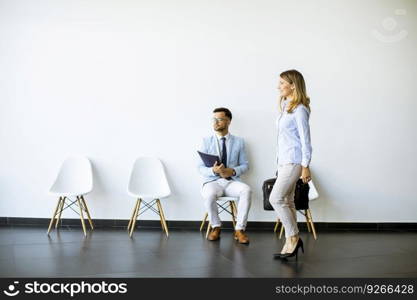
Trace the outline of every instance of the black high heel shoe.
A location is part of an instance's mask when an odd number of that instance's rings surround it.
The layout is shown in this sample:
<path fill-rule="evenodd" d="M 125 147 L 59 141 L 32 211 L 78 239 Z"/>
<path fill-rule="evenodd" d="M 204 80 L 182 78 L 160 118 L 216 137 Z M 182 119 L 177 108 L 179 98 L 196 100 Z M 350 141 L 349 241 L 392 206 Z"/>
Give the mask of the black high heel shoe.
<path fill-rule="evenodd" d="M 285 254 L 279 253 L 275 253 L 274 255 L 273 253 L 273 258 L 276 259 L 281 259 L 283 255 L 286 255 L 286 252 Z"/>
<path fill-rule="evenodd" d="M 303 253 L 304 253 L 303 241 L 299 238 L 296 246 L 293 252 L 291 253 L 281 254 L 280 257 L 283 258 L 287 258 L 295 256 L 297 261 L 298 259 L 298 250 L 300 247 Z"/>
<path fill-rule="evenodd" d="M 274 259 L 280 259 L 284 257 L 282 256 L 287 254 L 288 253 L 283 253 L 279 252 L 281 253 L 274 253 L 273 256 Z"/>

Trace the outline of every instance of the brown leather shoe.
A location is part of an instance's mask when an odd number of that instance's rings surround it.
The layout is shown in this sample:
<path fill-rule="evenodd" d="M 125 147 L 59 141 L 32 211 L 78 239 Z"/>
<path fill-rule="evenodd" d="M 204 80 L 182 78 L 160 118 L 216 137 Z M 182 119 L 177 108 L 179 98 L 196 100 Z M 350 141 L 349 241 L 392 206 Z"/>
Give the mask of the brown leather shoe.
<path fill-rule="evenodd" d="M 234 235 L 234 239 L 238 241 L 241 244 L 249 244 L 249 239 L 248 237 L 243 230 L 236 230 Z"/>
<path fill-rule="evenodd" d="M 208 240 L 213 241 L 215 241 L 219 239 L 220 238 L 220 234 L 221 230 L 220 227 L 216 227 L 209 233 L 208 238 Z"/>

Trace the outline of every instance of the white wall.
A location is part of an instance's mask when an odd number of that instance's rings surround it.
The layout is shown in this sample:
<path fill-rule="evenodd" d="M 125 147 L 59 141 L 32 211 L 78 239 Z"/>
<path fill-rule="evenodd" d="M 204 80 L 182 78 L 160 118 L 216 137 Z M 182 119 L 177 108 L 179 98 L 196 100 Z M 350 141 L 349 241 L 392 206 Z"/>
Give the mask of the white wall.
<path fill-rule="evenodd" d="M 417 141 L 415 115 L 417 108 L 415 93 L 417 73 L 417 0 L 392 0 L 248 1 L 158 0 L 128 1 L 0 0 L 0 216 L 17 217 L 50 217 L 57 200 L 47 192 L 62 161 L 70 154 L 85 154 L 93 161 L 95 180 L 94 192 L 86 198 L 94 218 L 129 218 L 134 202 L 125 192 L 132 162 L 140 155 L 158 155 L 166 167 L 174 194 L 163 202 L 168 220 L 200 220 L 204 212 L 203 203 L 199 193 L 199 176 L 196 170 L 196 148 L 202 137 L 211 133 L 211 110 L 219 105 L 229 107 L 234 114 L 230 132 L 246 138 L 251 168 L 245 179 L 254 189 L 253 204 L 249 219 L 253 221 L 273 221 L 275 213 L 262 211 L 261 183 L 275 173 L 275 122 L 278 74 L 294 67 L 304 73 L 312 103 L 311 123 L 313 148 L 312 173 L 321 197 L 311 204 L 314 221 L 330 222 L 417 222 L 417 199 L 415 190 Z M 394 34 L 405 34 L 392 43 L 383 40 Z M 141 218 L 154 220 L 157 216 L 149 213 Z M 77 216 L 68 210 L 66 217 Z M 377 29 L 383 36 L 374 35 Z"/>

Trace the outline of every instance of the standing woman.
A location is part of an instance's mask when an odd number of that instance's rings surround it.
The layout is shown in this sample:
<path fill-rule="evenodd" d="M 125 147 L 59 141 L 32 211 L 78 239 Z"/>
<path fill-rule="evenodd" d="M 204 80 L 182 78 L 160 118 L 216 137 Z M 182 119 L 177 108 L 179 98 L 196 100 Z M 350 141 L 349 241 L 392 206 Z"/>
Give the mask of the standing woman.
<path fill-rule="evenodd" d="M 299 236 L 299 232 L 297 224 L 294 196 L 296 182 L 301 177 L 302 181 L 306 183 L 311 180 L 309 167 L 312 150 L 310 138 L 309 118 L 310 112 L 310 100 L 306 92 L 306 87 L 304 79 L 301 73 L 295 70 L 289 70 L 280 74 L 279 84 L 280 98 L 280 114 L 277 121 L 278 133 L 278 176 L 270 195 L 269 201 L 276 212 L 285 229 L 286 240 L 283 248 L 280 253 L 274 254 L 274 258 L 285 258 L 295 256 L 297 257 L 299 247 L 304 252 L 303 242 Z"/>

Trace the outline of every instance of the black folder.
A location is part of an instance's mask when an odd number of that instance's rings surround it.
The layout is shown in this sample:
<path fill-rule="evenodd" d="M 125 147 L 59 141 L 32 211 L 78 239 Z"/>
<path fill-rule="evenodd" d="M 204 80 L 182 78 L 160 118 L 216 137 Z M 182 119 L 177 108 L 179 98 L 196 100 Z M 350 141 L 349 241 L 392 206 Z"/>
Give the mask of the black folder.
<path fill-rule="evenodd" d="M 217 155 L 213 155 L 205 153 L 198 151 L 197 151 L 200 156 L 206 167 L 213 167 L 216 161 L 220 166 L 220 160 L 218 156 Z"/>

